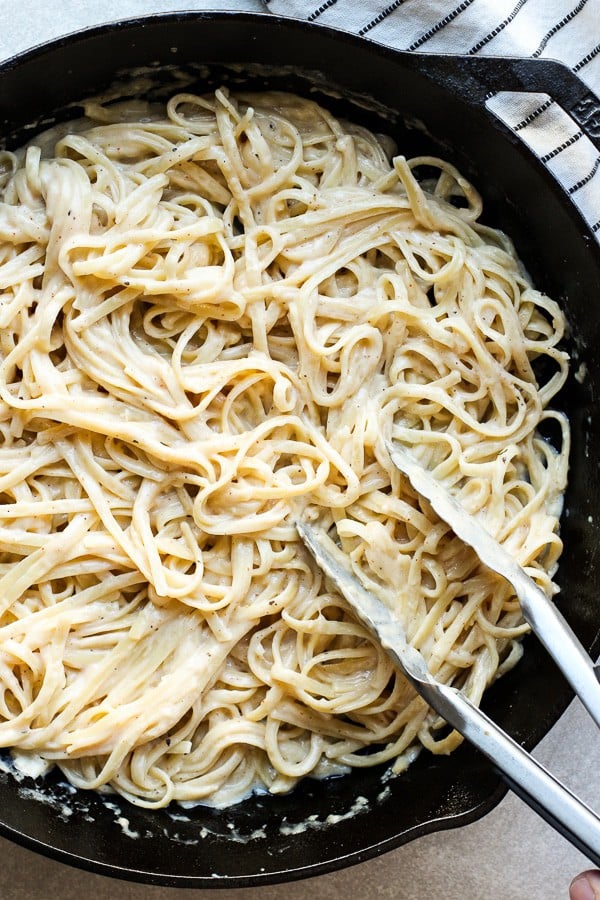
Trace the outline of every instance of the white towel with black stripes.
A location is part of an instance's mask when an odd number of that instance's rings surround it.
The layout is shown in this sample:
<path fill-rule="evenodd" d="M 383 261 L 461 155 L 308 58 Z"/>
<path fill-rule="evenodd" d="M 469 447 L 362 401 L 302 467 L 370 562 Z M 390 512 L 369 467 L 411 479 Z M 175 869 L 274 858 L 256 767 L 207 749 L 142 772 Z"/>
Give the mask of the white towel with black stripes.
<path fill-rule="evenodd" d="M 345 30 L 398 49 L 423 52 L 517 56 L 557 59 L 567 65 L 600 98 L 600 0 L 455 0 L 454 4 L 445 0 L 397 0 L 385 2 L 373 0 L 264 0 L 267 9 L 274 14 L 302 19 Z M 489 109 L 518 133 L 520 138 L 540 157 L 579 208 L 600 242 L 600 157 L 596 148 L 573 119 L 549 95 L 500 93 L 488 101 Z"/>

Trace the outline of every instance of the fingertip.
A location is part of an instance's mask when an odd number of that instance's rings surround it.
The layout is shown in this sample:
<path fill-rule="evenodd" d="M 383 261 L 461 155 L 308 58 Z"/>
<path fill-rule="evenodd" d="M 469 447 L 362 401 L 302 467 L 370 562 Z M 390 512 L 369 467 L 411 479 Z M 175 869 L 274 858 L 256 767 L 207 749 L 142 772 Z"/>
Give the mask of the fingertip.
<path fill-rule="evenodd" d="M 570 900 L 600 900 L 600 870 L 590 870 L 580 874 L 574 878 L 570 885 L 569 892 Z"/>

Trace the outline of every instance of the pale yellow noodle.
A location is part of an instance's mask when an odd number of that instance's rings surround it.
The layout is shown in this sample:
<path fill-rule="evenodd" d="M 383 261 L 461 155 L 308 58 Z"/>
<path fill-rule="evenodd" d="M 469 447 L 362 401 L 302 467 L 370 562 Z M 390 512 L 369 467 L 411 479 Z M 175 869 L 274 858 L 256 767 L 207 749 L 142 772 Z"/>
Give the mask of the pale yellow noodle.
<path fill-rule="evenodd" d="M 525 626 L 510 588 L 481 565 L 393 468 L 385 449 L 387 438 L 403 442 L 509 550 L 551 596 L 561 544 L 557 529 L 567 471 L 569 431 L 565 417 L 547 406 L 566 379 L 567 357 L 559 347 L 565 324 L 558 305 L 532 287 L 506 236 L 480 224 L 481 201 L 475 189 L 447 161 L 390 157 L 390 141 L 336 118 L 312 101 L 277 93 L 233 96 L 220 89 L 214 96 L 176 95 L 165 108 L 88 105 L 87 119 L 43 153 L 35 145 L 0 159 L 0 745 L 54 762 L 77 787 L 118 791 L 133 802 L 155 808 L 175 800 L 227 805 L 256 788 L 285 792 L 306 775 L 320 776 L 391 761 L 399 772 L 423 747 L 444 754 L 460 742 L 424 704 L 317 571 L 297 538 L 293 522 L 300 509 L 333 528 L 363 583 L 391 605 L 438 679 L 461 687 L 477 703 L 488 684 L 518 661 Z M 546 421 L 559 437 L 555 450 L 539 433 Z"/>

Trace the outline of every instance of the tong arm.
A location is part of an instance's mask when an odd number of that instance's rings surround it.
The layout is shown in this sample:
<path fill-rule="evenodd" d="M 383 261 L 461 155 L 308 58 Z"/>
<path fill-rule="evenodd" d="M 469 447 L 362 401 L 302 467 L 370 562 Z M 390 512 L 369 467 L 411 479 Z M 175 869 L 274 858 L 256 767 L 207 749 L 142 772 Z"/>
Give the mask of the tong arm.
<path fill-rule="evenodd" d="M 456 688 L 438 682 L 431 674 L 421 653 L 408 643 L 401 623 L 381 600 L 364 588 L 360 582 L 349 570 L 346 555 L 322 532 L 299 520 L 297 524 L 298 533 L 318 565 L 338 589 L 365 625 L 431 708 L 490 759 L 499 770 L 511 788 L 533 809 L 588 857 L 596 866 L 600 866 L 600 818 Z"/>

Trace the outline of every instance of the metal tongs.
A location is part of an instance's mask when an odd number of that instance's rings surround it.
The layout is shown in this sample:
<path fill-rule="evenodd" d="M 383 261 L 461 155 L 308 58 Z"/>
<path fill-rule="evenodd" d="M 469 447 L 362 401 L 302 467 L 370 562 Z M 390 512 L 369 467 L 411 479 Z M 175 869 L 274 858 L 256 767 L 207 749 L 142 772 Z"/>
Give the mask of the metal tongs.
<path fill-rule="evenodd" d="M 421 653 L 409 644 L 401 624 L 386 605 L 364 587 L 351 570 L 346 556 L 324 531 L 299 520 L 297 527 L 300 536 L 319 566 L 340 592 L 429 706 L 489 758 L 500 771 L 511 788 L 533 809 L 588 857 L 596 866 L 600 866 L 600 818 L 456 688 L 438 682 L 431 674 Z M 559 611 L 516 561 L 403 449 L 387 444 L 391 460 L 409 479 L 416 490 L 428 500 L 435 511 L 465 543 L 473 548 L 483 563 L 509 581 L 517 594 L 525 619 L 557 663 L 596 722 L 600 726 L 600 687 L 596 667 Z"/>

